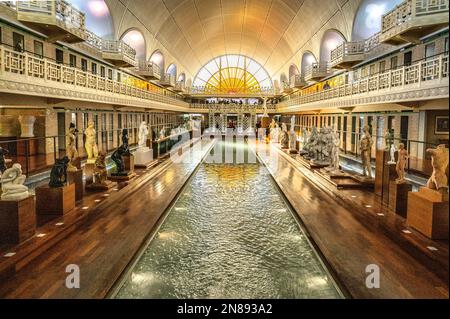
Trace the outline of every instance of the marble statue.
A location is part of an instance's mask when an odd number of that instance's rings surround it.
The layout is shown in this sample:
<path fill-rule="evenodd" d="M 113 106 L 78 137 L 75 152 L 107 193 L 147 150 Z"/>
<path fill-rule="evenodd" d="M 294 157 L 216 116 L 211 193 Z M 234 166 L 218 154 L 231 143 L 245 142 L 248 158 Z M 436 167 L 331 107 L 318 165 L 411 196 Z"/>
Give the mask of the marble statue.
<path fill-rule="evenodd" d="M 431 156 L 431 161 L 433 169 L 432 175 L 427 184 L 428 188 L 439 191 L 445 193 L 448 191 L 448 178 L 446 174 L 449 162 L 449 149 L 444 145 L 440 145 L 433 149 L 429 149 L 425 152 Z"/>
<path fill-rule="evenodd" d="M 316 164 L 329 166 L 330 162 L 330 141 L 329 143 L 330 137 L 330 129 L 326 127 L 322 127 L 319 132 L 316 138 L 311 145 L 312 146 L 313 156 L 312 161 Z"/>
<path fill-rule="evenodd" d="M 396 164 L 395 154 L 397 150 L 395 146 L 396 145 L 392 143 L 390 146 L 390 159 L 388 163 L 389 164 Z"/>
<path fill-rule="evenodd" d="M 336 125 L 331 132 L 330 136 L 331 136 L 330 142 L 331 146 L 330 160 L 331 160 L 330 166 L 330 170 L 333 172 L 340 172 L 340 145 L 341 143 L 340 136 L 337 130 Z"/>
<path fill-rule="evenodd" d="M 78 133 L 78 131 L 73 123 L 71 123 L 69 127 L 69 132 L 67 136 L 66 155 L 67 156 L 69 160 L 68 169 L 69 172 L 75 172 L 78 170 L 74 163 L 77 159 L 78 161 L 79 155 L 76 146 L 76 135 L 74 134 Z"/>
<path fill-rule="evenodd" d="M 386 147 L 385 149 L 386 151 L 390 151 L 394 142 L 394 137 L 393 130 L 391 129 L 387 129 L 389 130 L 386 130 L 385 139 L 385 143 Z"/>
<path fill-rule="evenodd" d="M 159 139 L 164 139 L 166 136 L 165 137 L 166 133 L 165 135 L 165 130 L 166 129 L 162 128 L 159 133 Z"/>
<path fill-rule="evenodd" d="M 67 181 L 67 168 L 69 161 L 68 157 L 66 155 L 65 157 L 61 159 L 57 159 L 53 167 L 52 168 L 50 175 L 49 187 L 52 188 L 56 188 L 63 187 L 66 185 Z"/>
<path fill-rule="evenodd" d="M 128 131 L 127 129 L 123 129 L 122 134 L 122 145 L 118 147 L 118 149 L 111 154 L 111 159 L 113 160 L 116 165 L 117 169 L 116 175 L 120 176 L 121 175 L 127 175 L 128 173 L 129 172 L 125 172 L 125 166 L 123 157 L 126 156 L 130 156 L 130 153 L 128 141 Z"/>
<path fill-rule="evenodd" d="M 360 143 L 360 149 L 362 160 L 363 172 L 363 176 L 364 176 L 370 179 L 374 179 L 373 178 L 371 163 L 371 154 L 373 143 L 373 141 L 369 130 L 369 126 L 365 124 L 363 131 L 364 132 L 361 138 Z"/>
<path fill-rule="evenodd" d="M 310 134 L 309 135 L 307 145 L 306 143 L 305 148 L 308 153 L 305 157 L 307 159 L 316 159 L 317 148 L 319 143 L 319 134 L 317 128 L 313 126 Z"/>
<path fill-rule="evenodd" d="M 296 147 L 297 139 L 297 135 L 295 131 L 295 116 L 292 116 L 291 118 L 291 122 L 289 136 L 289 148 L 291 152 L 296 152 L 297 150 L 297 145 Z"/>
<path fill-rule="evenodd" d="M 302 155 L 304 155 L 308 154 L 308 152 L 309 144 L 308 146 L 309 140 L 309 134 L 306 128 L 303 128 L 302 130 L 301 139 L 302 147 L 300 151 L 301 156 Z"/>
<path fill-rule="evenodd" d="M 88 125 L 84 133 L 85 135 L 85 147 L 88 159 L 88 163 L 95 163 L 95 159 L 97 158 L 98 154 L 98 147 L 96 143 L 96 135 L 97 135 L 96 131 L 94 127 L 94 122 L 89 120 Z"/>
<path fill-rule="evenodd" d="M 285 149 L 289 148 L 289 138 L 287 129 L 287 125 L 284 123 L 282 123 L 282 128 L 281 132 L 280 137 L 281 148 Z"/>
<path fill-rule="evenodd" d="M 107 180 L 107 173 L 106 158 L 106 154 L 104 151 L 100 151 L 98 156 L 95 162 L 95 165 L 93 171 L 93 184 L 99 186 L 107 186 L 106 182 Z"/>
<path fill-rule="evenodd" d="M 402 184 L 406 182 L 405 177 L 405 171 L 407 163 L 407 161 L 409 157 L 408 153 L 403 143 L 399 143 L 398 156 L 398 160 L 396 164 L 396 170 L 398 177 L 395 181 L 398 184 Z"/>
<path fill-rule="evenodd" d="M 141 123 L 139 130 L 139 137 L 138 144 L 139 148 L 143 148 L 146 147 L 147 138 L 149 133 L 149 130 L 146 122 L 145 121 Z"/>
<path fill-rule="evenodd" d="M 274 118 L 273 117 L 270 125 L 270 129 L 272 130 L 273 128 L 274 130 L 277 124 Z"/>
<path fill-rule="evenodd" d="M 2 188 L 1 200 L 7 200 L 18 201 L 27 198 L 29 195 L 28 188 L 22 184 L 25 184 L 26 176 L 22 174 L 22 170 L 21 165 L 16 163 L 11 168 L 7 169 L 2 173 L 1 178 L 1 190 Z"/>
<path fill-rule="evenodd" d="M 5 156 L 6 155 L 9 153 L 7 149 L 5 149 L 0 146 L 0 172 L 3 173 L 7 170 Z"/>

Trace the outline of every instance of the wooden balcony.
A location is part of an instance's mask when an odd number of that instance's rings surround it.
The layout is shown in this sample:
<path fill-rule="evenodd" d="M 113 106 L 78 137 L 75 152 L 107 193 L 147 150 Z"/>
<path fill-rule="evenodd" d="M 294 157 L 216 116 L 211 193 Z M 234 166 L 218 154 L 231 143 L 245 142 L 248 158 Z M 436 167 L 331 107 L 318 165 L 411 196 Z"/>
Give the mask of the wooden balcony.
<path fill-rule="evenodd" d="M 307 83 L 302 75 L 295 75 L 291 77 L 290 82 L 290 88 L 293 89 L 300 89 L 308 85 L 307 84 Z"/>
<path fill-rule="evenodd" d="M 160 80 L 161 78 L 161 73 L 159 67 L 155 64 L 151 62 L 143 60 L 142 60 L 138 62 L 138 66 L 136 68 L 136 73 L 141 76 L 149 80 Z"/>
<path fill-rule="evenodd" d="M 350 69 L 357 64 L 365 60 L 365 41 L 359 41 L 357 42 L 345 42 L 339 46 L 331 52 L 331 67 L 338 69 Z"/>
<path fill-rule="evenodd" d="M 17 16 L 18 20 L 30 27 L 48 36 L 48 42 L 63 41 L 69 43 L 76 43 L 86 41 L 86 27 L 85 14 L 79 11 L 63 0 L 55 0 L 51 1 L 16 1 Z"/>
<path fill-rule="evenodd" d="M 398 45 L 408 43 L 419 43 L 420 39 L 425 36 L 443 28 L 449 25 L 449 18 L 448 14 L 449 6 L 449 0 L 407 0 L 382 17 L 382 31 L 380 37 L 381 42 L 389 44 Z"/>
<path fill-rule="evenodd" d="M 173 89 L 174 92 L 180 93 L 184 93 L 186 92 L 185 83 L 181 81 L 177 82 L 176 83 L 176 84 Z"/>
<path fill-rule="evenodd" d="M 304 75 L 305 81 L 319 81 L 333 74 L 332 73 L 330 66 L 328 62 L 321 62 L 319 63 L 314 63 L 305 70 L 305 74 Z"/>

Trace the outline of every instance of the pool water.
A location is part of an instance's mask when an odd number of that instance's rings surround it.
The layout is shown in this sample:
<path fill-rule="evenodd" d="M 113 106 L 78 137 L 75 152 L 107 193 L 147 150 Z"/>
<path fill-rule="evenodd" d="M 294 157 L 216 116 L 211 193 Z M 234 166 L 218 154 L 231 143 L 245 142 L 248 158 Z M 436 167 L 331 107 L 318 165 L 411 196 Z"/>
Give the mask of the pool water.
<path fill-rule="evenodd" d="M 175 298 L 186 299 L 209 298 L 250 298 L 254 299 L 269 298 L 341 298 L 341 294 L 318 257 L 264 166 L 259 162 L 250 160 L 250 163 L 212 164 L 202 163 L 199 168 L 168 213 L 167 217 L 142 255 L 128 275 L 115 297 L 120 298 Z M 249 152 L 246 144 L 236 142 L 235 147 L 242 148 Z M 244 156 L 249 159 L 253 156 Z"/>

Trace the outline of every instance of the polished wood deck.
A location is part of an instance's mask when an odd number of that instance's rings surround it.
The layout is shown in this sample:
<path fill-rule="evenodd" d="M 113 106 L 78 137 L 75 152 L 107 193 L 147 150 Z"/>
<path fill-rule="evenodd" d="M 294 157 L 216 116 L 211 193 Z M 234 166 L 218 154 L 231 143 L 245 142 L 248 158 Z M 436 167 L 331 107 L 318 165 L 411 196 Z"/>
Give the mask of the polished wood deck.
<path fill-rule="evenodd" d="M 362 190 L 337 190 L 322 184 L 318 175 L 299 164 L 288 155 L 272 146 L 261 144 L 257 148 L 260 158 L 267 163 L 275 180 L 296 212 L 335 274 L 351 296 L 355 298 L 448 298 L 448 241 L 432 241 L 406 227 L 404 219 L 390 212 L 382 206 L 372 193 Z M 368 289 L 365 285 L 366 276 L 365 269 L 370 264 L 379 265 L 381 273 L 381 289 Z M 267 150 L 272 147 L 271 156 L 277 157 L 275 163 L 268 160 Z M 427 247 L 435 247 L 438 251 L 432 251 Z M 405 234 L 403 230 L 409 230 L 411 234 Z"/>
<path fill-rule="evenodd" d="M 143 244 L 161 217 L 197 166 L 198 160 L 187 163 L 173 163 L 168 159 L 165 166 L 159 168 L 160 174 L 145 173 L 139 178 L 133 181 L 126 187 L 120 190 L 112 191 L 106 198 L 103 193 L 98 195 L 96 199 L 91 198 L 92 202 L 81 204 L 75 214 L 81 214 L 83 205 L 91 204 L 95 206 L 80 224 L 79 222 L 70 233 L 66 233 L 58 242 L 47 250 L 40 252 L 38 257 L 29 262 L 19 270 L 16 274 L 0 282 L 0 297 L 5 298 L 104 298 Z M 65 284 L 66 275 L 65 270 L 69 264 L 75 264 L 80 267 L 81 277 L 81 289 L 66 289 Z M 6 257 L 1 257 L 0 266 L 5 262 Z M 207 141 L 204 146 L 210 146 L 213 142 Z M 53 223 L 47 227 L 57 227 Z M 30 255 L 34 252 L 27 250 Z M 203 152 L 208 150 L 204 147 Z"/>

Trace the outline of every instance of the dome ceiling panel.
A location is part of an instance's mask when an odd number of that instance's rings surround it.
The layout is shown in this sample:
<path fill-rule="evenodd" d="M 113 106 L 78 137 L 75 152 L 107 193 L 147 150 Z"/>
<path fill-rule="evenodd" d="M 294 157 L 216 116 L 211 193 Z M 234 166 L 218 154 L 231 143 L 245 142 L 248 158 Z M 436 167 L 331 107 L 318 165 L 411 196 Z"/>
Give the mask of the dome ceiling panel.
<path fill-rule="evenodd" d="M 111 8 L 127 6 L 128 13 L 123 14 L 124 19 L 134 16 L 144 25 L 187 72 L 195 75 L 199 69 L 199 65 L 203 65 L 215 57 L 227 54 L 239 54 L 246 55 L 262 64 L 273 76 L 298 54 L 301 54 L 302 49 L 311 38 L 322 34 L 323 30 L 330 21 L 344 19 L 340 10 L 340 5 L 353 6 L 361 0 L 172 0 L 135 0 L 131 1 L 117 0 L 107 0 Z"/>

